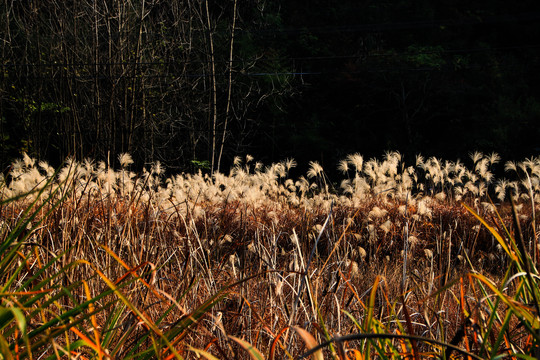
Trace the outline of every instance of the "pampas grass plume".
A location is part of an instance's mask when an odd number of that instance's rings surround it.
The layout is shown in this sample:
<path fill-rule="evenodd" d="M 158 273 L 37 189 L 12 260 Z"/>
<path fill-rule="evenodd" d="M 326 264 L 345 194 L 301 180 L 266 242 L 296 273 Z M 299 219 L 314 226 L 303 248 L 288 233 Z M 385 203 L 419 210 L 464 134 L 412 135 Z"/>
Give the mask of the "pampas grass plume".
<path fill-rule="evenodd" d="M 120 165 L 123 168 L 125 168 L 132 164 L 134 162 L 130 154 L 126 153 L 123 153 L 118 156 L 118 157 Z"/>

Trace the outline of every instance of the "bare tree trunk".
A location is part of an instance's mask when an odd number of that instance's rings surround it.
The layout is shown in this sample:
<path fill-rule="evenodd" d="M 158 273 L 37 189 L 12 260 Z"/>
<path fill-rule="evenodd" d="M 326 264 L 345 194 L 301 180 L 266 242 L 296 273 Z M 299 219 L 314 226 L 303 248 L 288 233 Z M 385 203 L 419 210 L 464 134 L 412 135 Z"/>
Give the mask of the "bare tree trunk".
<path fill-rule="evenodd" d="M 94 54 L 93 58 L 94 64 L 94 104 L 96 108 L 95 111 L 95 122 L 97 125 L 97 133 L 96 135 L 98 140 L 102 136 L 106 137 L 107 135 L 106 131 L 102 127 L 102 120 L 100 95 L 99 76 L 99 50 L 98 17 L 97 0 L 93 0 L 94 32 L 93 50 Z"/>
<path fill-rule="evenodd" d="M 213 175 L 215 168 L 215 162 L 216 140 L 217 118 L 217 88 L 216 81 L 215 58 L 213 40 L 213 35 L 208 4 L 208 0 L 206 0 L 205 4 L 207 19 L 207 23 L 209 36 L 210 58 L 212 86 L 211 88 L 212 94 L 211 100 L 212 114 L 211 137 L 211 171 Z"/>
<path fill-rule="evenodd" d="M 222 136 L 221 143 L 217 165 L 217 171 L 219 172 L 226 136 L 229 116 L 231 104 L 232 82 L 233 58 L 233 50 L 235 30 L 236 23 L 237 5 L 237 0 L 234 0 L 232 25 L 231 30 L 231 35 L 229 57 L 228 82 L 228 87 L 226 109 L 224 123 L 223 132 Z"/>

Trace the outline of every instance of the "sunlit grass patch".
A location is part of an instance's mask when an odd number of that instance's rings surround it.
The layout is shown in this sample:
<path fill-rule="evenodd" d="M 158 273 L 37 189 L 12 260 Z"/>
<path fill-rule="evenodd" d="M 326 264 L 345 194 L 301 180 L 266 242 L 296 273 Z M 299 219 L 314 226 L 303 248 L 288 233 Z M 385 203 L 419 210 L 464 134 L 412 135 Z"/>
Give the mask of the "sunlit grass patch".
<path fill-rule="evenodd" d="M 497 155 L 471 154 L 470 165 L 419 156 L 409 165 L 398 152 L 389 152 L 381 159 L 365 159 L 359 154 L 349 155 L 338 166 L 344 178 L 330 181 L 320 164 L 313 162 L 307 175 L 292 179 L 288 174 L 296 164 L 292 159 L 266 166 L 249 157 L 237 159 L 229 173 L 168 175 L 160 163 L 138 173 L 131 172 L 132 159 L 123 153 L 116 169 L 102 162 L 68 160 L 58 171 L 25 155 L 0 182 L 1 267 L 0 349 L 5 358 L 35 357 L 39 353 L 53 358 L 82 356 L 86 358 L 186 358 L 196 353 L 210 358 L 297 357 L 312 349 L 314 356 L 341 358 L 382 358 L 472 356 L 487 358 L 518 353 L 533 356 L 538 338 L 536 258 L 538 254 L 536 216 L 540 186 L 539 158 L 506 164 L 508 179 L 495 179 L 492 168 L 500 160 Z M 513 208 L 509 197 L 517 199 Z"/>

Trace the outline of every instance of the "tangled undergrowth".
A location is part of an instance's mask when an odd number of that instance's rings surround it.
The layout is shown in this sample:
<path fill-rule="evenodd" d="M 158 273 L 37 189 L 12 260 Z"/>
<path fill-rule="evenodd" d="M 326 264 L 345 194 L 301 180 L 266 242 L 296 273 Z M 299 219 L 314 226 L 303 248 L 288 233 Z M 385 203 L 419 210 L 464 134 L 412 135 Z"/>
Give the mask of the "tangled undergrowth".
<path fill-rule="evenodd" d="M 538 232 L 535 215 L 540 199 L 540 158 L 505 164 L 510 179 L 494 179 L 493 168 L 500 160 L 497 155 L 472 154 L 470 169 L 461 163 L 418 157 L 413 167 L 405 163 L 398 152 L 391 152 L 382 159 L 365 161 L 359 153 L 349 156 L 338 165 L 344 176 L 339 187 L 330 182 L 319 164 L 313 162 L 307 175 L 294 180 L 287 175 L 296 162 L 288 160 L 266 167 L 250 158 L 237 159 L 229 174 L 180 174 L 168 177 L 159 163 L 137 175 L 129 170 L 132 161 L 128 154 L 120 155 L 118 170 L 102 162 L 68 160 L 59 171 L 26 156 L 13 164 L 7 176 L 0 179 L 1 198 L 0 299 L 0 348 L 3 358 L 197 358 L 298 358 L 311 349 L 313 358 L 418 358 L 534 356 L 540 336 L 536 310 L 538 293 L 536 264 Z"/>

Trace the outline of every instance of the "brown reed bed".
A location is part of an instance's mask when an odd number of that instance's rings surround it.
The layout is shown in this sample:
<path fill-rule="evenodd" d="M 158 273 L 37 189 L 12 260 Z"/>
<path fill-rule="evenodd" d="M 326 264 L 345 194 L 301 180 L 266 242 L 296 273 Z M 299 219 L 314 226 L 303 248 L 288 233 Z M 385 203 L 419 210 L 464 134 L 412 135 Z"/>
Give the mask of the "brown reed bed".
<path fill-rule="evenodd" d="M 55 189 L 64 196 L 59 200 L 46 191 L 1 203 L 2 238 L 20 246 L 11 259 L 12 267 L 3 267 L 2 284 L 8 284 L 1 299 L 3 309 L 19 304 L 29 329 L 38 329 L 64 310 L 43 311 L 51 306 L 81 309 L 68 328 L 50 327 L 43 343 L 32 346 L 17 329 L 17 322 L 7 320 L 4 350 L 21 356 L 32 349 L 53 358 L 69 355 L 90 358 L 165 358 L 192 358 L 196 355 L 223 358 L 256 358 L 255 350 L 244 350 L 249 343 L 267 358 L 295 358 L 314 346 L 296 326 L 309 331 L 319 344 L 329 339 L 357 333 L 415 336 L 438 341 L 439 345 L 409 338 L 390 338 L 376 343 L 358 337 L 335 343 L 322 349 L 324 358 L 352 358 L 359 354 L 369 357 L 447 357 L 452 346 L 482 357 L 519 351 L 531 353 L 534 342 L 519 316 L 505 322 L 503 308 L 488 309 L 486 286 L 475 277 L 477 273 L 495 283 L 508 280 L 513 262 L 492 233 L 460 203 L 447 197 L 382 195 L 370 194 L 351 202 L 322 189 L 325 183 L 317 181 L 318 189 L 307 190 L 302 183 L 292 186 L 286 177 L 237 171 L 235 176 L 211 179 L 202 175 L 175 180 L 175 186 L 184 189 L 180 193 L 152 171 L 127 185 L 116 179 L 105 192 L 87 182 L 99 183 L 99 174 L 78 178 L 66 176 L 65 183 L 49 183 L 45 189 Z M 494 208 L 486 197 L 462 199 L 499 233 L 516 234 L 510 206 L 505 202 Z M 523 200 L 518 217 L 524 239 L 534 239 L 531 203 Z M 45 282 L 54 290 L 38 300 L 39 306 L 23 304 Z M 509 294 L 521 294 L 523 285 L 513 280 L 506 287 Z M 31 279 L 23 291 L 15 291 L 25 280 Z M 98 298 L 92 305 L 83 305 L 88 298 Z M 487 349 L 485 335 L 496 348 Z M 262 181 L 277 180 L 268 189 Z M 82 342 L 70 352 L 70 343 Z M 4 185 L 13 194 L 14 184 Z M 486 323 L 495 330 L 486 332 Z M 59 295 L 66 288 L 66 296 Z"/>

